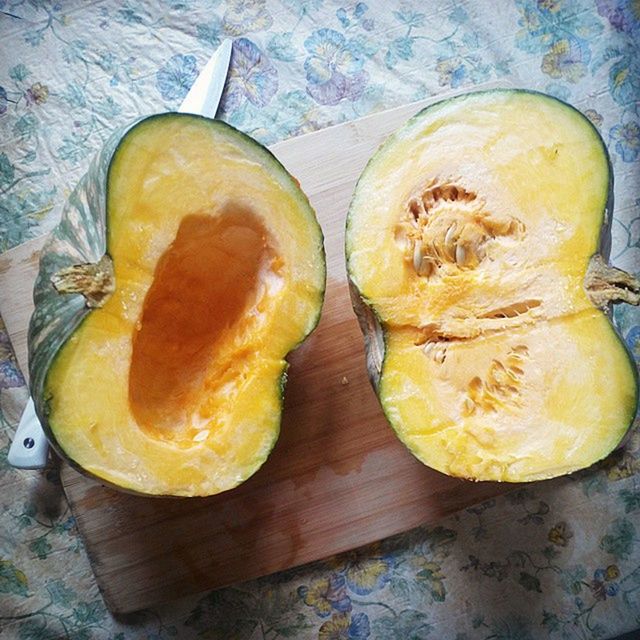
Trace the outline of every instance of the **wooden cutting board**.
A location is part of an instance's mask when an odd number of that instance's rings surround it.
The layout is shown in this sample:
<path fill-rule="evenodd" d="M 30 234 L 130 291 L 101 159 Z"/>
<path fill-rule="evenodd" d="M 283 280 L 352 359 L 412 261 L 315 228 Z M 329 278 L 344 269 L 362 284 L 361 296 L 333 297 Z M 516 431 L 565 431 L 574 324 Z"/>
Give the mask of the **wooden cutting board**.
<path fill-rule="evenodd" d="M 300 182 L 315 208 L 324 231 L 328 271 L 327 293 L 321 323 L 306 343 L 291 356 L 281 436 L 267 463 L 247 482 L 232 491 L 207 499 L 143 498 L 113 491 L 63 465 L 62 481 L 104 598 L 113 612 L 128 612 L 191 593 L 219 587 L 263 575 L 336 554 L 437 519 L 508 489 L 508 485 L 459 481 L 424 467 L 398 441 L 385 420 L 366 375 L 362 338 L 349 301 L 343 248 L 345 217 L 357 177 L 376 148 L 388 134 L 429 102 L 422 101 L 282 142 L 271 150 Z M 31 293 L 43 239 L 39 237 L 0 256 L 0 309 L 23 372 L 27 371 L 26 328 L 33 307 Z"/>

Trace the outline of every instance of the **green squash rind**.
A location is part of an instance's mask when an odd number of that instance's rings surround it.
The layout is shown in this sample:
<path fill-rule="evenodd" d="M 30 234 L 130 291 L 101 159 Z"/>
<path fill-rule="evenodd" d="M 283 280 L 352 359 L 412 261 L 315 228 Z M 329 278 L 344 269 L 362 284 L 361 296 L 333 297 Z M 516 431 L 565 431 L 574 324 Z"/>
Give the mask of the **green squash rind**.
<path fill-rule="evenodd" d="M 33 296 L 35 309 L 30 320 L 28 338 L 30 389 L 36 412 L 51 443 L 55 446 L 57 442 L 48 424 L 47 399 L 44 395 L 46 376 L 58 352 L 92 309 L 86 306 L 84 297 L 79 294 L 59 294 L 54 288 L 50 279 L 62 269 L 78 264 L 97 262 L 106 252 L 106 208 L 107 172 L 114 152 L 120 140 L 130 127 L 116 131 L 108 140 L 100 152 L 94 157 L 87 171 L 69 197 L 63 209 L 60 223 L 54 230 L 41 251 L 39 269 L 34 288 Z"/>

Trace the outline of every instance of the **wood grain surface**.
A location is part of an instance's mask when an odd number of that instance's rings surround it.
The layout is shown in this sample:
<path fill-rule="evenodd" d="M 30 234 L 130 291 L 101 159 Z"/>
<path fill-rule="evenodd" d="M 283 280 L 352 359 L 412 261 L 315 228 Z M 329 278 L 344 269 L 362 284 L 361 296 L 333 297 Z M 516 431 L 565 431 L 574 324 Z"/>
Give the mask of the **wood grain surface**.
<path fill-rule="evenodd" d="M 280 439 L 266 464 L 243 486 L 215 497 L 203 499 L 144 498 L 116 492 L 82 476 L 66 465 L 62 470 L 63 485 L 87 549 L 100 588 L 110 609 L 121 614 L 191 593 L 253 578 L 345 551 L 439 518 L 510 488 L 506 485 L 459 481 L 423 467 L 399 442 L 384 418 L 366 374 L 362 338 L 349 302 L 343 249 L 345 217 L 355 182 L 370 156 L 387 135 L 429 102 L 421 101 L 277 144 L 271 149 L 290 172 L 298 178 L 316 210 L 325 235 L 328 273 L 327 296 L 318 330 L 289 359 L 291 363 Z M 33 240 L 0 256 L 0 309 L 22 369 L 26 373 L 26 326 L 33 307 L 31 295 L 42 239 Z"/>

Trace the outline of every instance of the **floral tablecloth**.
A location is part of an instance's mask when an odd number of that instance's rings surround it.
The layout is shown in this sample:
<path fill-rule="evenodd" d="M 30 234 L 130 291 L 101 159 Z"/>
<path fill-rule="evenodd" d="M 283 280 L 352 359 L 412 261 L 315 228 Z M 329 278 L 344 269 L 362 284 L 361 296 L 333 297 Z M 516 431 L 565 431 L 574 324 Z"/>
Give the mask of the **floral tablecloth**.
<path fill-rule="evenodd" d="M 407 1 L 251 0 L 100 0 L 96 1 L 0 0 L 0 252 L 47 231 L 57 222 L 62 202 L 112 128 L 141 114 L 176 108 L 209 55 L 224 37 L 235 38 L 232 65 L 220 116 L 266 144 L 441 92 L 498 79 L 548 92 L 574 103 L 596 124 L 609 148 L 616 178 L 612 260 L 636 273 L 640 267 L 640 7 L 638 0 Z M 117 620 L 105 608 L 55 470 L 23 473 L 7 466 L 6 453 L 27 393 L 0 323 L 0 635 L 1 639 L 170 638 L 355 640 L 605 638 L 640 627 L 640 426 L 623 449 L 592 469 L 564 479 L 532 485 L 464 511 L 437 524 L 417 529 L 362 550 L 220 591 L 198 595 Z M 630 308 L 619 308 L 615 317 L 631 350 L 640 358 L 640 315 Z"/>

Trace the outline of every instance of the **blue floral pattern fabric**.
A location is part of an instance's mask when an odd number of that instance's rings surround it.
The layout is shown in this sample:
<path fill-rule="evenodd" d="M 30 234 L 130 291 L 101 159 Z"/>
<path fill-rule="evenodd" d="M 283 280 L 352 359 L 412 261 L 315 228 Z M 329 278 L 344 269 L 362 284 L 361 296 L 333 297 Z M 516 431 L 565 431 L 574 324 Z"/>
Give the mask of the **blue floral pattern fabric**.
<path fill-rule="evenodd" d="M 219 116 L 266 144 L 453 89 L 464 90 L 489 81 L 541 90 L 573 103 L 591 119 L 608 146 L 616 179 L 611 258 L 615 265 L 637 273 L 640 267 L 640 7 L 638 0 L 387 1 L 319 0 L 100 0 L 90 3 L 68 0 L 0 0 L 0 252 L 49 231 L 57 222 L 63 201 L 111 130 L 143 114 L 176 108 L 212 52 L 224 38 L 234 38 L 233 60 Z M 225 640 L 285 639 L 356 640 L 599 639 L 640 628 L 640 428 L 637 421 L 624 447 L 593 468 L 570 477 L 519 488 L 439 522 L 331 559 L 141 612 L 126 621 L 114 618 L 104 607 L 55 470 L 21 473 L 5 463 L 9 442 L 28 395 L 5 332 L 0 323 L 0 507 L 0 639 L 135 639 L 206 638 Z M 635 360 L 640 361 L 640 314 L 629 306 L 615 309 L 615 320 Z"/>

